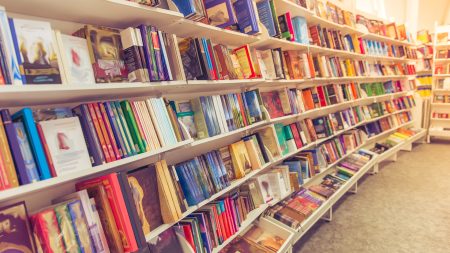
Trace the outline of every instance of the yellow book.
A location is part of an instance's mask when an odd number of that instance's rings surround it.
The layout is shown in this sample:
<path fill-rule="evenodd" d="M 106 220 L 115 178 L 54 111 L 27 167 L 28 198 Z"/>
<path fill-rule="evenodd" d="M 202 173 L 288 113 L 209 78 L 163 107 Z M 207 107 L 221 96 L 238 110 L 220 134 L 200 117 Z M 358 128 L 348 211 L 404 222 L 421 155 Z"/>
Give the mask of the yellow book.
<path fill-rule="evenodd" d="M 230 145 L 230 150 L 231 156 L 236 178 L 240 178 L 244 177 L 247 173 L 251 171 L 252 167 L 251 168 L 252 165 L 244 141 L 243 142 L 242 140 L 237 142 Z"/>

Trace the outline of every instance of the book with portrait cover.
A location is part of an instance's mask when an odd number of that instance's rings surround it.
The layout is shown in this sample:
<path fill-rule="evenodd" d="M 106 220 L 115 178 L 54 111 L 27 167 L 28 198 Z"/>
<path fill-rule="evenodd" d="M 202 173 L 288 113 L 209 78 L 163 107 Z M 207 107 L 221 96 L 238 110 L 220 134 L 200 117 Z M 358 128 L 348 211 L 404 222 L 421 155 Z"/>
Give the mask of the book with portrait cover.
<path fill-rule="evenodd" d="M 35 252 L 35 247 L 32 230 L 28 219 L 28 215 L 26 207 L 24 202 L 20 202 L 0 208 L 0 225 L 3 229 L 0 230 L 0 249 L 4 252 L 17 252 L 30 253 Z"/>
<path fill-rule="evenodd" d="M 15 50 L 20 67 L 20 71 L 22 76 L 22 80 L 24 84 L 61 84 L 61 79 L 60 70 L 58 66 L 58 61 L 52 34 L 51 26 L 49 22 L 29 20 L 15 18 L 9 20 L 12 38 L 13 38 Z"/>
<path fill-rule="evenodd" d="M 122 55 L 122 46 L 119 31 L 115 29 L 104 27 L 91 25 L 87 25 L 76 32 L 72 35 L 87 39 L 91 63 L 93 68 L 95 78 L 97 83 L 116 82 L 120 82 L 128 80 L 128 74 Z"/>
<path fill-rule="evenodd" d="M 63 34 L 59 31 L 55 31 L 56 36 L 56 40 L 59 46 L 61 58 L 64 68 L 65 74 L 67 78 L 69 84 L 91 84 L 95 83 L 94 75 L 90 59 L 87 41 L 86 39 L 78 37 Z"/>
<path fill-rule="evenodd" d="M 42 121 L 38 123 L 43 131 L 43 134 L 51 155 L 57 176 L 67 173 L 90 168 L 91 166 L 91 162 L 84 138 L 79 138 L 84 135 L 78 117 L 69 117 L 71 118 L 56 119 L 54 120 Z"/>

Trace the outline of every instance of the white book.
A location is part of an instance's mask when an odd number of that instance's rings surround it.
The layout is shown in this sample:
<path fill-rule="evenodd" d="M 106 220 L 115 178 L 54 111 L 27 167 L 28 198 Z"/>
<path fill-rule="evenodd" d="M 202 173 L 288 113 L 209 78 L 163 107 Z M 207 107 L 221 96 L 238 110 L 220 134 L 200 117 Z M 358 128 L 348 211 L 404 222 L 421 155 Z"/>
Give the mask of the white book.
<path fill-rule="evenodd" d="M 214 105 L 217 113 L 219 117 L 221 132 L 224 133 L 228 132 L 228 129 L 225 117 L 225 111 L 224 113 L 223 105 L 219 96 L 218 95 L 214 95 L 216 96 L 213 96 L 214 101 Z"/>
<path fill-rule="evenodd" d="M 63 63 L 62 57 L 63 53 L 61 50 L 62 43 L 59 43 L 58 40 L 58 36 L 62 35 L 61 34 L 59 30 L 54 30 L 52 34 L 52 36 L 55 52 L 57 56 L 58 62 L 58 67 L 60 71 L 61 79 L 62 84 L 67 84 L 69 83 L 67 77 L 66 68 Z"/>
<path fill-rule="evenodd" d="M 68 84 L 72 85 L 76 85 L 95 84 L 95 79 L 90 58 L 86 39 L 78 37 L 63 34 L 59 31 L 55 31 L 56 39 L 58 47 L 60 51 L 61 57 L 61 61 L 63 66 L 63 70 L 61 70 L 61 75 L 63 72 Z"/>
<path fill-rule="evenodd" d="M 56 119 L 54 120 L 42 121 L 38 123 L 41 128 L 54 165 L 55 171 L 58 176 L 68 173 L 72 173 L 80 170 L 87 169 L 92 167 L 90 158 L 83 135 L 82 129 L 78 117 L 69 117 L 71 118 Z"/>
<path fill-rule="evenodd" d="M 261 55 L 262 61 L 265 67 L 265 79 L 269 80 L 273 80 L 277 79 L 276 74 L 275 68 L 272 51 L 271 49 L 267 49 L 269 50 L 260 51 Z"/>

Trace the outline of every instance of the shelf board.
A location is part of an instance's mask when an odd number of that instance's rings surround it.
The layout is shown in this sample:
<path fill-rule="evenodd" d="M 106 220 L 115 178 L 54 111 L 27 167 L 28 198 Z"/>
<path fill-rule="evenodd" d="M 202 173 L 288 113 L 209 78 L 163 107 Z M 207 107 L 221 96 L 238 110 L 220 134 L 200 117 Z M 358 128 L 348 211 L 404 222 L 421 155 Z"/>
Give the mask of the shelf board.
<path fill-rule="evenodd" d="M 289 41 L 285 39 L 276 38 L 272 37 L 266 37 L 252 44 L 252 47 L 254 47 L 258 49 L 268 49 L 281 48 L 284 50 L 302 50 L 307 51 L 310 46 L 310 45 L 303 44 L 293 41 Z"/>
<path fill-rule="evenodd" d="M 450 63 L 450 58 L 444 58 L 440 59 L 436 58 L 435 61 L 435 63 Z"/>
<path fill-rule="evenodd" d="M 6 190 L 0 191 L 0 202 L 3 202 L 12 199 L 18 198 L 31 193 L 50 189 L 58 186 L 64 184 L 88 177 L 92 177 L 102 173 L 108 172 L 112 173 L 126 168 L 143 166 L 157 161 L 159 155 L 170 150 L 184 147 L 193 141 L 191 140 L 186 140 L 175 145 L 163 147 L 157 150 L 140 154 L 119 160 L 87 169 L 79 170 L 56 177 L 29 184 Z"/>
<path fill-rule="evenodd" d="M 423 75 L 432 75 L 432 70 L 418 70 L 420 71 L 416 71 L 416 76 Z"/>
<path fill-rule="evenodd" d="M 445 49 L 450 48 L 450 43 L 444 43 L 440 44 L 436 44 L 435 47 L 436 51 L 441 49 Z"/>
<path fill-rule="evenodd" d="M 203 37 L 211 39 L 211 42 L 218 44 L 223 44 L 228 46 L 232 46 L 236 47 L 244 45 L 253 43 L 259 40 L 258 36 L 249 35 L 236 31 L 224 29 L 207 24 L 186 19 L 183 18 L 178 20 L 167 26 L 161 28 L 166 32 L 175 34 L 180 37 L 184 38 L 191 37 Z"/>
<path fill-rule="evenodd" d="M 438 106 L 436 107 L 441 106 L 445 107 L 450 106 L 450 103 L 436 103 L 434 102 L 430 104 L 433 106 Z"/>
<path fill-rule="evenodd" d="M 428 132 L 429 136 L 434 137 L 450 137 L 450 130 L 442 130 L 434 129 L 430 128 Z"/>
<path fill-rule="evenodd" d="M 0 5 L 4 6 L 7 12 L 11 12 L 34 16 L 86 24 L 93 24 L 123 29 L 131 26 L 135 26 L 142 24 L 153 25 L 159 27 L 163 27 L 173 23 L 183 18 L 181 13 L 160 8 L 150 7 L 129 1 L 121 0 L 83 0 L 71 1 L 49 0 L 0 0 Z"/>
<path fill-rule="evenodd" d="M 364 33 L 366 34 L 362 35 L 363 38 L 373 40 L 390 43 L 396 45 L 415 46 L 415 44 L 406 41 L 402 41 L 394 39 L 384 36 L 376 34 L 370 33 Z"/>
<path fill-rule="evenodd" d="M 450 118 L 431 118 L 432 121 L 437 121 L 446 122 L 450 122 Z"/>
<path fill-rule="evenodd" d="M 450 74 L 436 74 L 432 75 L 436 78 L 440 78 L 438 79 L 445 78 L 449 78 L 450 76 Z"/>

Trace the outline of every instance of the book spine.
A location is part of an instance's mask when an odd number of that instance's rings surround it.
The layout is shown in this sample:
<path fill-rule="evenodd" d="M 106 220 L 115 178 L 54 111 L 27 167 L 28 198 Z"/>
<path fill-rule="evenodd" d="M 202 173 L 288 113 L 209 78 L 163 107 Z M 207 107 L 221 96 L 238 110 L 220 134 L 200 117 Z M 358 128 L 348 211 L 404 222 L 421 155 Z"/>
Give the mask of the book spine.
<path fill-rule="evenodd" d="M 98 103 L 98 107 L 100 108 L 101 115 L 109 138 L 115 155 L 116 160 L 120 160 L 122 158 L 123 154 L 122 150 L 120 148 L 120 143 L 115 137 L 113 129 L 104 105 L 102 102 Z"/>
<path fill-rule="evenodd" d="M 125 146 L 124 140 L 115 114 L 110 102 L 104 102 L 103 104 L 105 108 L 109 121 L 110 122 L 114 137 L 117 142 L 117 144 L 119 151 L 123 158 L 128 156 L 128 152 Z"/>
<path fill-rule="evenodd" d="M 98 119 L 96 115 L 95 108 L 94 110 L 93 104 L 87 104 L 87 109 L 89 110 L 89 114 L 92 119 L 92 122 L 96 132 L 96 136 L 98 137 L 99 143 L 102 149 L 106 162 L 108 163 L 112 161 L 110 154 L 106 145 L 105 139 L 103 137 L 102 131 L 101 131 Z"/>
<path fill-rule="evenodd" d="M 73 109 L 73 112 L 79 117 L 82 128 L 84 135 L 85 141 L 87 145 L 91 159 L 92 165 L 97 166 L 102 164 L 106 162 L 105 157 L 102 151 L 100 143 L 95 131 L 95 127 L 94 126 L 93 121 L 89 113 L 88 105 L 81 105 Z"/>
<path fill-rule="evenodd" d="M 11 185 L 11 187 L 15 187 L 19 186 L 19 184 L 15 168 L 13 159 L 10 148 L 8 144 L 7 133 L 6 135 L 4 124 L 0 114 L 0 155 L 2 158 L 5 165 L 5 168 L 8 179 Z"/>
<path fill-rule="evenodd" d="M 151 30 L 151 37 L 154 53 L 156 61 L 156 67 L 158 76 L 160 81 L 166 81 L 164 73 L 163 61 L 161 53 L 160 43 L 159 42 L 158 33 L 155 27 L 152 26 L 150 30 Z"/>
<path fill-rule="evenodd" d="M 12 73 L 14 77 L 14 83 L 17 84 L 26 84 L 27 82 L 26 77 L 25 79 L 24 69 L 22 63 L 21 53 L 19 49 L 19 44 L 14 25 L 14 22 L 12 18 L 7 18 L 9 23 L 9 29 L 11 33 L 11 44 L 13 45 L 9 48 L 11 55 L 12 53 L 11 58 L 13 57 L 15 52 L 15 59 L 11 59 L 10 63 L 14 64 L 9 66 L 12 68 L 17 64 L 16 68 L 12 69 Z M 6 24 L 4 24 L 6 17 L 4 19 L 2 16 L 2 24 L 3 28 L 6 28 Z M 4 35 L 8 33 L 8 30 L 4 30 Z M 2 15 L 6 16 L 6 12 L 2 12 Z M 12 51 L 12 47 L 14 48 L 14 51 Z"/>
<path fill-rule="evenodd" d="M 41 143 L 39 137 L 36 127 L 36 123 L 34 121 L 32 110 L 29 108 L 25 108 L 20 111 L 16 113 L 12 116 L 13 120 L 17 120 L 21 118 L 23 121 L 29 140 L 34 156 L 36 164 L 38 167 L 40 174 L 40 179 L 43 180 L 51 178 L 51 175 L 43 148 Z"/>
<path fill-rule="evenodd" d="M 148 151 L 150 150 L 148 141 L 146 137 L 145 132 L 143 128 L 143 123 L 142 121 L 140 112 L 137 109 L 134 101 L 129 102 L 129 103 L 135 119 L 138 132 L 141 138 L 143 144 L 144 150 L 142 151 Z"/>
<path fill-rule="evenodd" d="M 5 60 L 5 64 L 7 67 L 3 70 L 9 73 L 5 76 L 9 76 L 9 83 L 18 85 L 23 84 L 20 71 L 20 65 L 18 61 L 20 60 L 16 55 L 15 46 L 14 46 L 11 32 L 6 12 L 4 8 L 0 6 L 0 25 L 1 27 L 0 32 L 2 36 L 4 49 L 4 54 L 2 58 Z"/>
<path fill-rule="evenodd" d="M 56 177 L 57 175 L 57 174 L 53 161 L 50 151 L 41 126 L 38 122 L 36 125 L 40 140 L 41 140 L 44 150 L 46 157 L 50 170 L 52 177 Z"/>
<path fill-rule="evenodd" d="M 166 41 L 164 38 L 165 35 L 160 31 L 158 31 L 159 44 L 161 49 L 164 71 L 165 80 L 170 81 L 174 79 L 172 73 L 172 67 L 170 66 L 170 62 L 168 58 L 169 57 L 167 51 L 168 44 L 167 46 Z"/>
<path fill-rule="evenodd" d="M 116 155 L 112 146 L 112 143 L 109 137 L 109 135 L 106 128 L 105 122 L 103 121 L 103 117 L 98 104 L 96 103 L 92 103 L 94 110 L 95 115 L 96 113 L 97 120 L 99 124 L 99 127 L 105 142 L 107 149 L 109 153 L 110 157 L 111 160 L 114 161 L 116 160 Z"/>
<path fill-rule="evenodd" d="M 129 101 L 121 101 L 120 104 L 124 113 L 125 119 L 130 130 L 130 133 L 134 143 L 135 143 L 136 152 L 141 153 L 145 152 L 145 148 L 142 141 L 141 137 L 139 133 L 138 127 L 131 108 Z"/>
<path fill-rule="evenodd" d="M 120 126 L 122 127 L 123 133 L 124 141 L 129 144 L 130 154 L 132 155 L 136 155 L 137 154 L 136 147 L 132 139 L 131 134 L 127 125 L 126 120 L 121 107 L 120 103 L 117 101 L 111 103 L 112 106 L 114 106 L 116 112 L 117 110 L 117 118 L 119 122 L 120 120 Z"/>

